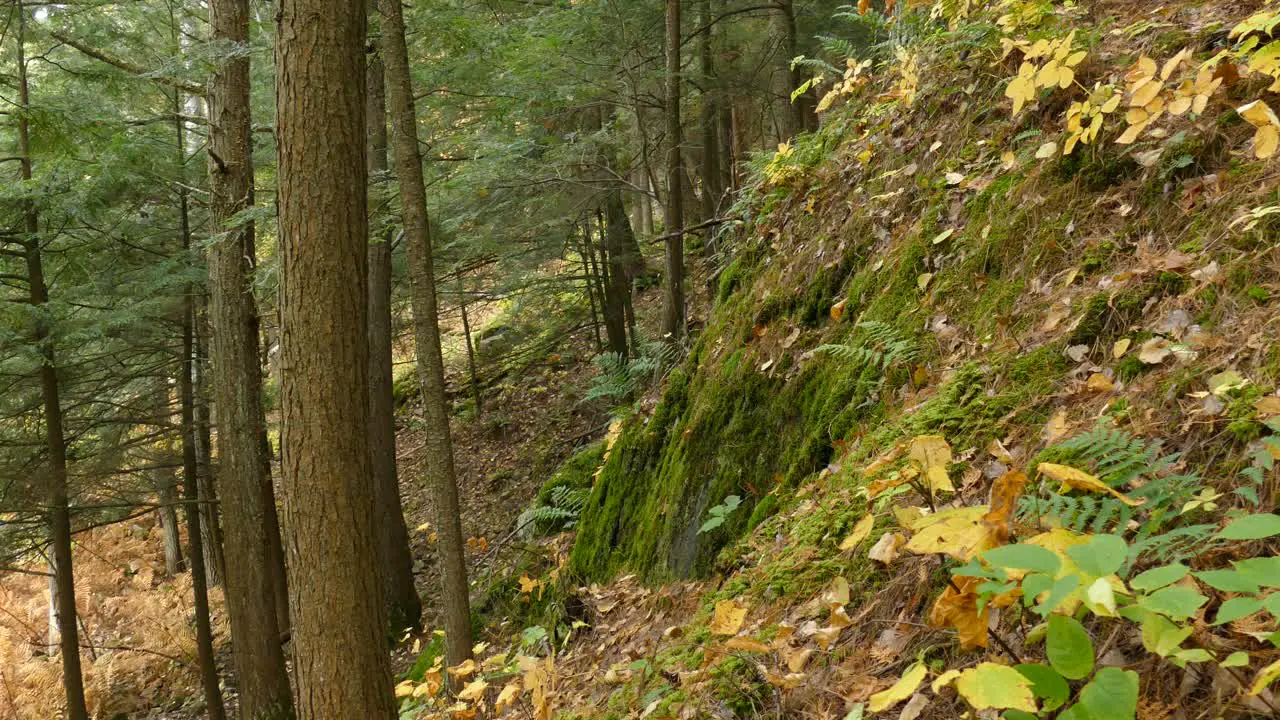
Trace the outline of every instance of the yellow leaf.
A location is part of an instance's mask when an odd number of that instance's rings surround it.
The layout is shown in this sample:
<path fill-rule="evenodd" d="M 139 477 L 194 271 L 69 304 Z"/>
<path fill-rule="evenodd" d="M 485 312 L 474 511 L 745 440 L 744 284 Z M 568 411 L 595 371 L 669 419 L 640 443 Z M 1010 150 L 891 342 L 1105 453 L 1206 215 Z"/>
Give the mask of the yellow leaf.
<path fill-rule="evenodd" d="M 1058 144 L 1054 141 L 1049 141 L 1039 146 L 1034 156 L 1038 159 L 1045 159 L 1054 156 L 1058 150 Z"/>
<path fill-rule="evenodd" d="M 922 683 L 927 674 L 927 667 L 922 663 L 916 663 L 908 669 L 894 685 L 883 691 L 872 695 L 869 699 L 868 709 L 874 713 L 881 712 L 900 703 L 910 697 Z"/>
<path fill-rule="evenodd" d="M 1143 122 L 1144 123 L 1132 124 L 1116 139 L 1116 143 L 1124 145 L 1131 144 L 1137 140 L 1137 139 L 1146 128 L 1147 123 Z"/>
<path fill-rule="evenodd" d="M 954 492 L 954 487 L 948 475 L 948 467 L 952 461 L 951 448 L 942 436 L 925 435 L 915 437 L 911 442 L 909 458 L 919 464 L 928 479 L 930 489 L 935 492 L 944 491 Z"/>
<path fill-rule="evenodd" d="M 1163 88 L 1164 82 L 1151 78 L 1139 82 L 1134 88 L 1130 101 L 1130 106 L 1143 107 L 1148 105 L 1158 97 Z"/>
<path fill-rule="evenodd" d="M 732 650 L 737 650 L 754 653 L 765 653 L 770 652 L 770 648 L 764 643 L 754 639 L 746 637 L 734 637 L 725 642 L 725 648 Z"/>
<path fill-rule="evenodd" d="M 1064 411 L 1059 411 L 1052 416 L 1046 425 L 1044 436 L 1046 443 L 1052 443 L 1062 437 L 1067 433 L 1068 425 L 1066 415 Z"/>
<path fill-rule="evenodd" d="M 948 686 L 960 675 L 961 671 L 954 669 L 948 669 L 932 681 L 930 688 L 935 694 L 939 693 L 941 689 Z"/>
<path fill-rule="evenodd" d="M 1275 155 L 1278 147 L 1280 147 L 1280 129 L 1275 125 L 1266 125 L 1258 129 L 1254 139 L 1254 153 L 1256 158 L 1263 160 L 1268 159 Z"/>
<path fill-rule="evenodd" d="M 857 523 L 851 533 L 841 542 L 839 547 L 841 551 L 847 551 L 851 550 L 864 540 L 870 533 L 874 525 L 874 516 L 869 512 Z"/>
<path fill-rule="evenodd" d="M 1237 113 L 1244 119 L 1256 127 L 1259 128 L 1269 125 L 1280 125 L 1280 121 L 1267 103 L 1261 100 L 1257 100 L 1237 108 Z"/>
<path fill-rule="evenodd" d="M 1039 473 L 1062 483 L 1059 493 L 1071 490 L 1078 490 L 1088 492 L 1109 494 L 1127 505 L 1134 507 L 1142 505 L 1146 500 L 1135 500 L 1109 487 L 1095 476 L 1078 469 L 1053 463 L 1041 463 L 1036 467 Z"/>
<path fill-rule="evenodd" d="M 788 668 L 791 672 L 796 673 L 803 671 L 814 651 L 810 647 L 788 651 L 786 657 L 785 661 Z"/>
<path fill-rule="evenodd" d="M 1018 163 L 1016 156 L 1012 151 L 1004 151 L 1001 156 L 1002 166 L 1005 170 L 1010 170 L 1016 167 Z"/>
<path fill-rule="evenodd" d="M 459 692 L 457 697 L 461 700 L 468 701 L 473 701 L 482 698 L 489 684 L 482 678 L 479 678 L 469 683 Z"/>
<path fill-rule="evenodd" d="M 978 552 L 985 549 L 984 545 L 989 533 L 983 522 L 983 517 L 989 510 L 988 506 L 981 505 L 942 511 L 926 516 L 916 523 L 915 533 L 905 547 L 909 551 L 916 554 L 927 554 L 944 553 L 965 562 Z"/>
<path fill-rule="evenodd" d="M 1258 695 L 1265 689 L 1275 680 L 1280 677 L 1280 660 L 1278 660 L 1260 670 L 1250 690 L 1249 695 L 1254 696 Z"/>
<path fill-rule="evenodd" d="M 508 683 L 502 690 L 495 701 L 495 711 L 500 714 L 509 706 L 513 704 L 517 699 L 522 690 L 521 682 L 518 678 Z"/>
<path fill-rule="evenodd" d="M 833 321 L 839 321 L 843 315 L 847 300 L 842 300 L 832 305 L 830 312 L 830 316 Z"/>
<path fill-rule="evenodd" d="M 927 288 L 933 277 L 933 273 L 923 273 L 917 277 L 917 285 L 920 290 L 923 291 Z"/>
<path fill-rule="evenodd" d="M 711 633 L 719 635 L 736 635 L 745 620 L 747 608 L 734 600 L 722 600 L 716 604 L 710 627 Z"/>
<path fill-rule="evenodd" d="M 1104 393 L 1113 391 L 1115 387 L 1113 382 L 1105 375 L 1101 373 L 1093 373 L 1088 379 L 1086 383 L 1086 388 L 1091 391 Z"/>
<path fill-rule="evenodd" d="M 919 507 L 893 507 L 893 513 L 896 520 L 902 527 L 913 530 L 918 523 L 922 522 L 924 518 L 929 517 L 925 508 Z"/>
<path fill-rule="evenodd" d="M 1119 359 L 1124 356 L 1131 344 L 1131 339 L 1128 338 L 1124 338 L 1114 343 L 1112 353 L 1114 359 Z"/>
<path fill-rule="evenodd" d="M 395 687 L 395 698 L 403 698 L 411 696 L 413 694 L 416 684 L 413 680 L 407 680 L 397 684 Z"/>

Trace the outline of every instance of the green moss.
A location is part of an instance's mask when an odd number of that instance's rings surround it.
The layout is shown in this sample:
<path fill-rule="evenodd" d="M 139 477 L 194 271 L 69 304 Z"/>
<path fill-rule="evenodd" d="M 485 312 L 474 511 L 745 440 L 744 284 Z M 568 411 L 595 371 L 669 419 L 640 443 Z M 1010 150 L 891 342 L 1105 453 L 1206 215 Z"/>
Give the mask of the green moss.
<path fill-rule="evenodd" d="M 1076 180 L 1084 190 L 1091 192 L 1102 192 L 1138 175 L 1142 168 L 1130 157 L 1090 146 L 1072 154 L 1060 157 L 1055 166 L 1055 171 L 1059 179 L 1064 182 Z"/>
<path fill-rule="evenodd" d="M 1138 377 L 1154 367 L 1141 361 L 1137 354 L 1129 354 L 1120 360 L 1115 369 L 1117 377 L 1123 382 L 1127 383 Z"/>
<path fill-rule="evenodd" d="M 1271 299 L 1271 292 L 1266 288 L 1260 286 L 1254 285 L 1246 289 L 1245 294 L 1256 303 L 1261 304 L 1267 304 Z"/>
<path fill-rule="evenodd" d="M 541 505 L 550 504 L 553 491 L 557 488 L 562 487 L 578 490 L 590 488 L 594 480 L 594 474 L 602 462 L 605 448 L 603 440 L 591 444 L 576 453 L 563 463 L 541 487 L 537 496 L 537 502 Z"/>

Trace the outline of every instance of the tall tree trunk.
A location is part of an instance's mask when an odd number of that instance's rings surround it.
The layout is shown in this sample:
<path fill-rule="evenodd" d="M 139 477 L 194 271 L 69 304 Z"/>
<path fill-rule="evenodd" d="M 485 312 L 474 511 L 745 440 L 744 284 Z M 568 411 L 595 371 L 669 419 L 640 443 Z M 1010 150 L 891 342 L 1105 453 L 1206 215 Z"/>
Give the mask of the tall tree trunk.
<path fill-rule="evenodd" d="M 370 411 L 369 440 L 375 508 L 379 573 L 385 610 L 391 631 L 421 628 L 422 605 L 414 583 L 412 554 L 399 491 L 396 462 L 392 342 L 392 239 L 389 226 L 376 238 L 372 232 L 368 248 L 369 277 L 368 324 Z M 381 218 L 388 163 L 383 62 L 375 51 L 367 57 L 367 116 L 369 147 L 368 169 L 371 177 L 371 203 Z M 371 2 L 370 9 L 376 13 L 376 2 Z"/>
<path fill-rule="evenodd" d="M 467 291 L 462 270 L 458 271 L 458 285 L 459 301 L 469 373 L 469 383 L 472 395 L 475 414 L 478 417 L 483 414 L 483 394 L 479 382 L 475 350 L 472 338 L 468 310 Z"/>
<path fill-rule="evenodd" d="M 666 0 L 666 77 L 665 108 L 667 144 L 666 158 L 667 201 L 664 209 L 665 255 L 665 279 L 662 332 L 670 342 L 679 342 L 685 334 L 686 314 L 684 293 L 683 230 L 684 214 L 683 210 L 680 105 L 681 39 L 680 0 Z"/>
<path fill-rule="evenodd" d="M 605 229 L 603 240 L 602 256 L 607 259 L 608 274 L 606 288 L 607 319 L 611 350 L 624 358 L 628 356 L 629 345 L 627 338 L 627 302 L 630 298 L 634 270 L 628 257 L 627 238 L 631 237 L 634 243 L 634 234 L 623 204 L 621 188 L 615 187 L 607 192 L 604 199 Z"/>
<path fill-rule="evenodd" d="M 702 148 L 700 168 L 703 216 L 707 219 L 716 218 L 724 191 L 721 172 L 720 147 L 718 132 L 719 102 L 713 63 L 711 12 L 711 0 L 699 0 L 699 22 L 702 29 L 699 40 L 700 74 L 703 88 L 701 100 L 701 140 Z M 703 244 L 708 255 L 715 253 L 714 243 L 709 241 Z M 712 231 L 708 229 L 707 238 L 713 237 Z"/>
<path fill-rule="evenodd" d="M 39 371 L 48 461 L 47 479 L 48 521 L 52 537 L 56 612 L 62 663 L 67 720 L 88 720 L 88 714 L 82 675 L 74 582 L 66 449 L 56 357 L 47 315 L 48 289 L 44 277 L 37 210 L 32 200 L 23 199 L 25 237 L 23 241 L 34 320 L 33 341 L 40 351 L 41 363 Z M 16 5 L 17 14 L 18 124 L 18 150 L 21 180 L 30 181 L 33 176 L 29 128 L 30 95 L 25 52 L 26 11 L 21 0 Z"/>
<path fill-rule="evenodd" d="M 442 577 L 441 599 L 445 627 L 447 664 L 453 666 L 472 657 L 472 640 L 467 576 L 464 557 L 460 514 L 438 324 L 435 280 L 425 192 L 402 8 L 399 2 L 382 2 L 379 6 L 382 16 L 382 50 L 387 72 L 387 91 L 393 139 L 395 170 L 399 182 L 411 291 L 419 379 L 423 389 L 425 432 L 424 462 L 426 476 L 435 494 L 439 540 L 437 544 Z"/>
<path fill-rule="evenodd" d="M 157 444 L 159 450 L 152 459 L 154 466 L 150 474 L 152 485 L 156 491 L 159 502 L 157 512 L 162 531 L 166 575 L 172 577 L 184 571 L 184 566 L 178 522 L 176 480 L 174 470 L 170 465 L 172 453 L 166 440 Z M 156 413 L 157 423 L 164 422 L 172 417 L 172 413 L 169 408 L 169 392 L 167 378 L 158 378 L 156 389 Z"/>
<path fill-rule="evenodd" d="M 209 88 L 209 146 L 210 206 L 215 239 L 209 250 L 209 266 L 213 400 L 218 430 L 218 487 L 225 533 L 227 603 L 242 717 L 252 720 L 287 716 L 292 705 L 277 609 L 275 560 L 269 547 L 273 540 L 268 512 L 274 513 L 270 477 L 262 453 L 263 414 L 254 301 L 250 281 L 253 226 L 250 222 L 227 227 L 232 215 L 253 205 L 249 57 L 239 53 L 216 64 Z M 211 38 L 215 41 L 248 46 L 248 0 L 213 0 L 210 4 Z"/>
<path fill-rule="evenodd" d="M 194 346 L 193 374 L 194 378 L 193 387 L 195 410 L 197 469 L 197 488 L 203 509 L 200 516 L 205 558 L 206 574 L 209 586 L 214 587 L 222 585 L 225 574 L 225 563 L 221 528 L 213 468 L 211 418 L 208 383 L 208 358 L 206 337 L 207 297 L 202 293 L 192 301 L 198 300 L 193 324 Z"/>
<path fill-rule="evenodd" d="M 601 332 L 600 315 L 596 298 L 597 294 L 593 259 L 593 255 L 590 250 L 590 217 L 583 217 L 581 229 L 578 223 L 574 223 L 570 231 L 570 238 L 580 256 L 583 267 L 584 286 L 589 302 L 592 329 L 595 341 L 595 348 L 598 353 L 603 350 L 604 344 Z"/>
<path fill-rule="evenodd" d="M 199 470 L 197 449 L 196 398 L 194 383 L 195 359 L 195 307 L 196 287 L 188 285 L 184 300 L 182 331 L 182 358 L 178 383 L 180 406 L 183 483 L 189 550 L 188 556 L 193 588 L 193 601 L 196 631 L 197 655 L 207 714 L 210 720 L 226 720 L 213 642 L 208 594 L 208 575 L 201 518 L 208 510 L 200 505 L 199 488 Z M 178 168 L 182 174 L 178 188 L 180 241 L 184 252 L 191 253 L 191 235 L 189 221 L 189 197 L 185 182 L 186 149 L 185 122 L 181 117 L 182 103 L 180 91 L 174 90 L 173 101 Z"/>
<path fill-rule="evenodd" d="M 282 464 L 293 645 L 299 691 L 299 720 L 395 719 L 381 587 L 375 564 L 378 544 L 374 528 L 374 495 L 369 482 L 368 239 L 365 98 L 366 7 L 363 2 L 336 3 L 329 0 L 283 0 L 279 6 L 276 63 L 281 291 Z"/>
<path fill-rule="evenodd" d="M 778 114 L 778 127 L 779 141 L 784 141 L 793 137 L 805 127 L 805 115 L 803 104 L 791 101 L 791 93 L 799 86 L 799 75 L 790 66 L 797 51 L 797 32 L 793 0 L 777 0 L 777 13 L 773 17 L 774 41 L 777 47 L 775 56 L 774 91 L 779 98 L 781 108 Z"/>

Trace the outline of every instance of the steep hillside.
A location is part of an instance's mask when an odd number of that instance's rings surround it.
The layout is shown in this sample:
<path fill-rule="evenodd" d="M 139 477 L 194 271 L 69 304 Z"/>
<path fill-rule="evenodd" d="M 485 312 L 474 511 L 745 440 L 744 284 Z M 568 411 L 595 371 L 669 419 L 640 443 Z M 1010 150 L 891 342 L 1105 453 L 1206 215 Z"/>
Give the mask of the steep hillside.
<path fill-rule="evenodd" d="M 660 397 L 626 422 L 587 501 L 569 566 L 578 579 L 601 581 L 632 572 L 649 582 L 717 577 L 683 634 L 652 666 L 633 706 L 681 717 L 850 713 L 908 669 L 902 692 L 866 707 L 887 711 L 913 695 L 929 670 L 972 669 L 981 657 L 960 650 L 987 646 L 988 603 L 994 606 L 989 661 L 1042 660 L 1043 621 L 1075 608 L 1104 670 L 1074 674 L 1053 668 L 1089 700 L 1059 717 L 1096 717 L 1101 704 L 1142 705 L 1141 718 L 1237 716 L 1274 711 L 1266 681 L 1277 672 L 1273 613 L 1264 588 L 1280 586 L 1272 564 L 1243 585 L 1186 576 L 1186 570 L 1231 572 L 1231 561 L 1274 556 L 1275 459 L 1280 456 L 1280 302 L 1280 217 L 1274 144 L 1277 8 L 1258 3 L 1101 3 L 943 3 L 895 26 L 909 48 L 867 66 L 852 60 L 827 99 L 822 130 L 778 149 L 738 206 L 746 221 L 731 235 L 733 261 L 719 273 L 716 306 L 686 360 L 668 376 Z M 984 701 L 974 685 L 1010 683 L 997 669 L 974 676 L 958 700 L 947 676 L 902 716 L 958 717 L 966 707 L 1044 711 L 1052 704 L 1037 684 L 1037 703 Z M 1048 589 L 1017 584 L 1029 570 L 1061 581 L 1068 557 L 1081 572 L 1065 606 L 1044 607 Z M 1156 608 L 1162 587 L 1189 603 L 1175 611 Z M 1150 567 L 1178 576 L 1161 584 L 1136 579 Z M 977 551 L 1006 544 L 1016 549 L 978 563 Z M 1188 630 L 1169 646 L 1155 640 L 1167 626 Z M 735 677 L 740 705 L 725 699 L 724 677 Z M 1141 687 L 1128 702 L 1130 670 L 1141 670 Z M 815 651 L 823 669 L 805 669 Z"/>

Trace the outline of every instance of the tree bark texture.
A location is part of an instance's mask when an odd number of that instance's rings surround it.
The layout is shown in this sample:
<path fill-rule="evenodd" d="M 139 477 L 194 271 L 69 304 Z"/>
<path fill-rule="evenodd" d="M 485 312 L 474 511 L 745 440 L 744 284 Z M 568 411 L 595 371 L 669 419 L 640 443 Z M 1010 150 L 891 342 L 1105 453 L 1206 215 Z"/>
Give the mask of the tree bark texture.
<path fill-rule="evenodd" d="M 89 720 L 81 664 L 73 568 L 72 541 L 68 490 L 67 454 L 55 350 L 46 313 L 48 290 L 44 275 L 37 209 L 31 200 L 23 200 L 25 238 L 23 242 L 34 321 L 32 338 L 40 353 L 41 363 L 39 370 L 48 466 L 46 473 L 48 510 L 47 517 L 52 540 L 54 596 L 51 603 L 55 607 L 61 656 L 67 720 Z M 16 7 L 18 17 L 16 33 L 18 81 L 18 150 L 21 180 L 30 181 L 33 176 L 29 123 L 30 95 L 25 50 L 26 10 L 19 0 Z"/>
<path fill-rule="evenodd" d="M 288 716 L 292 704 L 276 604 L 276 573 L 270 543 L 274 541 L 267 508 L 275 509 L 271 481 L 261 456 L 264 425 L 257 346 L 256 310 L 250 282 L 253 226 L 249 222 L 227 227 L 230 217 L 253 204 L 249 57 L 238 55 L 217 63 L 209 87 L 209 146 L 210 206 L 215 240 L 209 248 L 209 268 L 212 383 L 218 457 L 217 481 L 225 539 L 227 604 L 242 717 L 251 720 Z M 215 41 L 248 44 L 248 0 L 213 0 L 210 5 L 211 36 Z"/>
<path fill-rule="evenodd" d="M 685 316 L 683 245 L 683 210 L 680 101 L 681 97 L 680 75 L 681 67 L 681 0 L 666 0 L 666 67 L 665 88 L 667 201 L 664 210 L 664 232 L 666 236 L 662 332 L 670 342 L 679 342 L 685 334 Z"/>
<path fill-rule="evenodd" d="M 392 236 L 388 227 L 370 233 L 368 248 L 369 277 L 368 328 L 370 410 L 369 437 L 378 549 L 378 567 L 385 611 L 391 631 L 421 628 L 422 605 L 414 583 L 412 554 L 399 491 L 396 462 L 392 342 Z M 375 217 L 380 218 L 385 209 L 385 184 L 388 168 L 384 70 L 380 55 L 373 51 L 367 58 L 367 121 L 369 142 L 368 170 L 371 177 L 371 203 Z M 378 222 L 371 227 L 379 228 L 385 224 Z"/>
<path fill-rule="evenodd" d="M 441 606 L 446 634 L 446 659 L 449 666 L 461 663 L 473 655 L 468 587 L 455 471 L 437 313 L 437 297 L 425 191 L 402 7 L 398 2 L 384 2 L 379 5 L 382 22 L 381 33 L 396 176 L 399 182 L 412 301 L 413 320 L 419 380 L 422 386 L 425 433 L 424 464 L 426 478 L 435 495 L 439 540 L 437 544 L 442 580 Z"/>
<path fill-rule="evenodd" d="M 302 720 L 395 719 L 381 590 L 375 562 L 374 494 L 370 486 L 367 288 L 368 225 L 366 188 L 365 53 L 367 19 L 365 3 L 348 0 L 283 0 L 279 5 L 276 66 L 281 273 L 282 483 L 298 717 Z"/>

